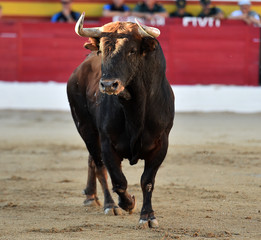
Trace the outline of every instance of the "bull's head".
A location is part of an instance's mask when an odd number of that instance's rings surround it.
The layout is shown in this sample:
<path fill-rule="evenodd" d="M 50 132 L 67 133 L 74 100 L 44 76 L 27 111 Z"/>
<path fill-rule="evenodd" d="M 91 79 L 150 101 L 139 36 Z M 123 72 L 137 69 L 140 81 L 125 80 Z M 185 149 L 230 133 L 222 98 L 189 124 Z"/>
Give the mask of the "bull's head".
<path fill-rule="evenodd" d="M 155 39 L 160 35 L 160 31 L 156 28 L 146 26 L 142 26 L 136 19 L 136 24 L 129 22 L 118 22 L 110 23 L 98 28 L 83 28 L 84 17 L 84 13 L 83 13 L 76 24 L 75 29 L 76 33 L 81 36 L 90 38 L 90 43 L 85 45 L 89 49 L 98 53 L 102 57 L 101 76 L 99 86 L 101 92 L 111 95 L 117 95 L 121 93 L 127 92 L 126 87 L 133 78 L 142 71 L 142 65 L 144 64 L 144 60 L 148 51 L 153 51 L 157 42 Z M 146 44 L 144 43 L 144 39 L 146 39 Z"/>

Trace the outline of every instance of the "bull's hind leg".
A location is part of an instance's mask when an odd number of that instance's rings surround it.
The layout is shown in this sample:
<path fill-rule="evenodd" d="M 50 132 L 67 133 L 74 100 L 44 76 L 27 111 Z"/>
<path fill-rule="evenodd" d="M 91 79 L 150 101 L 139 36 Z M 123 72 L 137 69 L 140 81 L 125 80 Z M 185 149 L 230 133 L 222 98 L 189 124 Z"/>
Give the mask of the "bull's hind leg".
<path fill-rule="evenodd" d="M 96 177 L 97 177 L 101 185 L 104 195 L 104 210 L 105 214 L 111 214 L 117 215 L 122 214 L 120 210 L 113 200 L 108 187 L 107 178 L 107 171 L 101 159 L 100 145 L 99 140 L 98 133 L 93 124 L 85 120 L 83 124 L 79 123 L 79 132 L 83 139 L 90 154 L 88 168 L 88 172 L 87 185 L 84 191 L 86 195 L 86 200 L 83 202 L 86 204 L 90 204 L 94 203 L 97 205 L 99 205 L 97 194 L 96 185 Z"/>
<path fill-rule="evenodd" d="M 107 181 L 107 173 L 104 165 L 101 159 L 101 152 L 100 148 L 99 135 L 97 130 L 95 126 L 91 120 L 92 119 L 86 107 L 81 104 L 85 102 L 85 99 L 79 94 L 71 94 L 71 90 L 68 90 L 68 97 L 71 109 L 71 113 L 77 129 L 80 135 L 85 143 L 90 155 L 88 163 L 88 170 L 87 185 L 84 191 L 85 196 L 86 194 L 86 199 L 84 202 L 85 205 L 99 205 L 98 196 L 97 198 L 96 176 L 101 184 L 104 195 L 104 210 L 106 214 L 112 213 L 119 216 L 120 212 L 119 208 L 114 202 L 109 191 Z M 68 89 L 70 89 L 72 82 L 68 85 Z"/>
<path fill-rule="evenodd" d="M 117 215 L 121 215 L 121 209 L 115 204 L 114 200 L 113 200 L 108 187 L 107 178 L 107 171 L 104 165 L 100 167 L 97 167 L 96 174 L 97 177 L 102 187 L 102 188 L 104 195 L 104 213 L 107 214 Z"/>
<path fill-rule="evenodd" d="M 145 159 L 145 166 L 144 171 L 141 178 L 141 186 L 143 193 L 143 205 L 141 211 L 139 225 L 142 227 L 146 227 L 148 226 L 152 228 L 158 227 L 158 222 L 154 214 L 151 201 L 152 195 L 154 188 L 155 178 L 158 170 L 166 155 L 168 146 L 168 139 L 166 135 L 164 135 L 161 140 L 161 141 L 158 142 L 158 145 L 150 155 L 149 157 Z"/>
<path fill-rule="evenodd" d="M 99 206 L 101 205 L 97 196 L 96 180 L 96 176 L 97 177 L 101 185 L 104 195 L 104 210 L 105 214 L 109 214 L 120 215 L 121 211 L 119 207 L 115 204 L 114 200 L 113 200 L 108 187 L 107 178 L 107 171 L 104 165 L 96 166 L 94 161 L 91 155 L 89 157 L 88 172 L 87 185 L 85 189 L 84 188 L 84 193 L 86 196 L 86 200 L 84 201 L 84 205 L 93 206 Z"/>
<path fill-rule="evenodd" d="M 101 205 L 97 196 L 96 177 L 96 167 L 93 159 L 91 155 L 89 156 L 88 165 L 88 172 L 87 183 L 86 187 L 83 192 L 86 196 L 86 198 L 84 202 L 84 205 L 89 206 L 99 206 Z"/>

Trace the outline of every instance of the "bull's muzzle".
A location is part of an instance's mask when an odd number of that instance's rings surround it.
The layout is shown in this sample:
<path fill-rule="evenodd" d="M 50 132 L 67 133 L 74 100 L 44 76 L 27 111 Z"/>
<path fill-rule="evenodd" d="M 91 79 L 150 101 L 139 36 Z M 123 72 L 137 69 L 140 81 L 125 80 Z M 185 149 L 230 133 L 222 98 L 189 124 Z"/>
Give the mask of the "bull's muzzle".
<path fill-rule="evenodd" d="M 99 85 L 100 91 L 109 95 L 117 95 L 124 90 L 124 86 L 123 86 L 121 81 L 118 79 L 101 79 Z"/>

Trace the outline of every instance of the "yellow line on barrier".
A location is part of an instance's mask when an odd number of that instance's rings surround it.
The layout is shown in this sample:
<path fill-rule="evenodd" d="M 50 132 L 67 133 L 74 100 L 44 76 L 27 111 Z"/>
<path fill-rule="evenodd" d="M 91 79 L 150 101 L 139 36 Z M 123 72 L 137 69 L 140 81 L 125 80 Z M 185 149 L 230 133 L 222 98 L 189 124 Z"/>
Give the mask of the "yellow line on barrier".
<path fill-rule="evenodd" d="M 49 17 L 61 10 L 61 4 L 58 2 L 18 2 L 20 1 L 15 2 L 1 1 L 3 16 L 28 16 Z M 89 3 L 75 2 L 73 5 L 73 10 L 80 12 L 85 11 L 87 16 L 92 17 L 98 17 L 102 16 L 102 9 L 104 5 L 103 3 Z M 229 5 L 225 4 L 223 5 L 221 4 L 217 6 L 222 9 L 227 17 L 232 11 L 239 9 L 237 5 L 233 4 L 234 5 Z M 191 13 L 195 16 L 200 12 L 201 8 L 199 4 L 187 4 L 186 10 Z M 171 3 L 172 4 L 164 4 L 164 6 L 169 13 L 174 11 L 176 8 L 175 4 Z M 253 5 L 252 9 L 260 14 L 261 14 L 261 6 Z M 128 4 L 132 10 L 135 4 Z"/>
<path fill-rule="evenodd" d="M 3 14 L 3 16 L 7 15 L 8 16 L 33 16 L 46 17 L 51 16 L 57 12 L 61 11 L 61 4 L 59 3 L 52 3 L 34 2 L 36 3 L 28 2 L 3 2 L 5 1 L 1 2 Z M 73 10 L 81 12 L 85 11 L 88 16 L 93 17 L 101 16 L 102 14 L 102 9 L 104 5 L 105 4 L 99 3 L 101 4 L 94 3 L 96 4 L 88 3 L 87 4 L 81 3 L 74 3 L 73 6 Z"/>

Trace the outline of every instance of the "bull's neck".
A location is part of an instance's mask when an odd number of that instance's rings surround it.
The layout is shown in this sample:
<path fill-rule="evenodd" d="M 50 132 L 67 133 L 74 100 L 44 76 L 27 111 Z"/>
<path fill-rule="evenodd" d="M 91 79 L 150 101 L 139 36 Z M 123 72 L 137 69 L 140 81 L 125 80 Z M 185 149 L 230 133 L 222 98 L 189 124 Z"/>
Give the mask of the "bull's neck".
<path fill-rule="evenodd" d="M 135 89 L 135 86 L 130 86 L 126 88 L 130 97 L 129 99 L 121 98 L 119 98 L 120 102 L 123 106 L 123 110 L 127 121 L 129 121 L 131 125 L 132 126 L 136 128 L 142 128 L 144 123 L 145 110 L 146 102 L 146 93 L 144 90 L 144 88 L 140 89 Z"/>
<path fill-rule="evenodd" d="M 126 116 L 126 120 L 131 122 L 130 123 L 138 129 L 143 129 L 144 125 L 145 117 L 146 113 L 149 103 L 154 102 L 156 98 L 158 102 L 161 98 L 164 98 L 164 94 L 162 90 L 167 81 L 165 77 L 165 68 L 166 66 L 164 57 L 161 49 L 159 44 L 157 50 L 145 59 L 144 60 L 139 67 L 140 70 L 136 72 L 135 78 L 131 79 L 126 89 L 128 99 L 124 98 L 119 98 L 124 110 Z"/>

